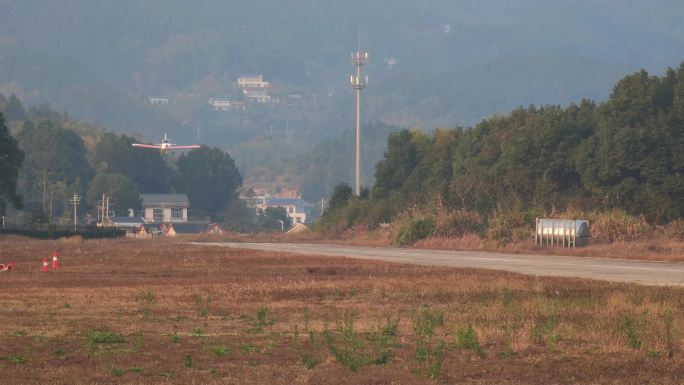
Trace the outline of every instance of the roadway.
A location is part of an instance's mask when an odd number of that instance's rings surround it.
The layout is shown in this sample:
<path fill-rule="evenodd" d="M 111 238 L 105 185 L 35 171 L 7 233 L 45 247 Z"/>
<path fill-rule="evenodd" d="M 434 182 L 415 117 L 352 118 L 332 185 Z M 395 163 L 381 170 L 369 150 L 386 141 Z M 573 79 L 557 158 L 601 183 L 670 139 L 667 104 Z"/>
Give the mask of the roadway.
<path fill-rule="evenodd" d="M 196 244 L 245 249 L 293 253 L 301 255 L 317 255 L 346 257 L 400 263 L 500 270 L 532 275 L 586 278 L 619 282 L 625 282 L 654 285 L 684 286 L 684 263 L 654 262 L 614 259 L 542 255 L 511 254 L 487 252 L 434 250 L 382 247 L 370 247 L 324 244 L 251 243 L 226 243 L 194 243 Z"/>

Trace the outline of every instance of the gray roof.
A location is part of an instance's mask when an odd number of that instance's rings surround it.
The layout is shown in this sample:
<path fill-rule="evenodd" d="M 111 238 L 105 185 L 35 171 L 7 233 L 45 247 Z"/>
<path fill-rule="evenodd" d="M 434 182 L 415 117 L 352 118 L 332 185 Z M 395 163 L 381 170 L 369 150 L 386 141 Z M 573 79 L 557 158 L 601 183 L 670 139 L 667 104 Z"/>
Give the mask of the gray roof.
<path fill-rule="evenodd" d="M 153 207 L 158 208 L 189 208 L 189 202 L 186 194 L 141 194 L 140 198 L 142 202 L 142 206 L 145 208 Z"/>
<path fill-rule="evenodd" d="M 135 217 L 110 217 L 109 219 L 114 226 L 121 228 L 137 228 L 142 224 L 146 223 L 143 218 Z"/>
<path fill-rule="evenodd" d="M 298 213 L 304 212 L 307 209 L 313 208 L 312 204 L 303 200 L 299 198 L 271 198 L 266 200 L 265 206 L 272 207 L 295 206 Z"/>

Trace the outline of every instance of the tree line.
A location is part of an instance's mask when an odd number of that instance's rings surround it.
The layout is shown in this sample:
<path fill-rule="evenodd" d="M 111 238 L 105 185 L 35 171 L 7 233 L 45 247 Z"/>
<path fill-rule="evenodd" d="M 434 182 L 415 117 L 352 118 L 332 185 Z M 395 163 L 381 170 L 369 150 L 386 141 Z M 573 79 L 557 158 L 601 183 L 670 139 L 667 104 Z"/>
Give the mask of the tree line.
<path fill-rule="evenodd" d="M 136 138 L 125 135 L 116 135 L 50 110 L 48 106 L 25 109 L 14 95 L 7 98 L 0 94 L 0 191 L 0 212 L 5 213 L 8 203 L 28 214 L 33 224 L 47 222 L 52 218 L 71 217 L 69 198 L 74 192 L 85 198 L 80 210 L 93 211 L 103 193 L 110 197 L 111 207 L 119 217 L 128 215 L 128 209 L 140 210 L 139 193 L 186 193 L 191 203 L 190 213 L 199 218 L 220 218 L 236 198 L 243 180 L 231 156 L 217 148 L 204 147 L 177 156 L 166 156 L 157 151 L 140 150 L 131 146 Z"/>
<path fill-rule="evenodd" d="M 684 213 L 684 63 L 676 69 L 668 69 L 663 76 L 652 76 L 643 70 L 625 77 L 615 85 L 608 99 L 600 104 L 586 100 L 565 107 L 551 106 L 519 108 L 504 116 L 496 116 L 483 120 L 473 128 L 437 129 L 430 135 L 418 130 L 403 130 L 389 135 L 383 159 L 375 166 L 375 184 L 360 197 L 354 197 L 347 186 L 337 186 L 321 224 L 322 229 L 341 229 L 361 225 L 372 227 L 396 220 L 411 209 L 424 208 L 475 213 L 482 223 L 482 231 L 507 214 L 513 226 L 524 226 L 535 217 L 562 210 L 599 211 L 622 210 L 631 215 L 642 216 L 651 223 L 662 224 L 680 219 Z"/>

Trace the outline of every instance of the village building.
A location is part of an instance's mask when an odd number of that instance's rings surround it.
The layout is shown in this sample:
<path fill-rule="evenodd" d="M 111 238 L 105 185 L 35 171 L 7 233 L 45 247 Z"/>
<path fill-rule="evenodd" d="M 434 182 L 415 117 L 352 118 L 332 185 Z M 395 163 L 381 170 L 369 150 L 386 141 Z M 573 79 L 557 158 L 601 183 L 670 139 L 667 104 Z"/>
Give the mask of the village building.
<path fill-rule="evenodd" d="M 257 75 L 255 76 L 246 76 L 238 78 L 236 86 L 242 90 L 244 98 L 248 101 L 263 104 L 267 104 L 272 102 L 272 97 L 267 93 L 271 86 L 270 82 L 263 80 L 263 75 Z"/>
<path fill-rule="evenodd" d="M 237 83 L 238 88 L 242 88 L 243 89 L 248 88 L 267 89 L 271 86 L 270 82 L 263 80 L 263 75 L 262 74 L 254 76 L 246 76 L 238 78 Z"/>
<path fill-rule="evenodd" d="M 271 102 L 271 96 L 269 96 L 266 89 L 248 88 L 243 89 L 243 93 L 245 97 L 248 101 L 254 102 L 262 104 L 266 104 Z"/>
<path fill-rule="evenodd" d="M 169 104 L 169 100 L 168 98 L 152 97 L 149 99 L 150 104 L 155 105 L 165 105 Z"/>
<path fill-rule="evenodd" d="M 213 110 L 218 110 L 227 111 L 232 109 L 232 104 L 230 100 L 229 99 L 221 98 L 212 98 L 208 100 L 209 105 L 211 106 Z"/>
<path fill-rule="evenodd" d="M 232 101 L 226 98 L 209 98 L 208 103 L 212 109 L 216 111 L 245 110 L 245 106 L 244 102 L 236 101 Z"/>
<path fill-rule="evenodd" d="M 142 202 L 144 213 L 143 217 L 147 223 L 186 223 L 188 220 L 187 212 L 189 207 L 189 201 L 186 194 L 141 194 L 140 198 Z"/>
<path fill-rule="evenodd" d="M 266 208 L 283 208 L 290 219 L 293 225 L 306 223 L 307 219 L 311 221 L 311 216 L 313 205 L 310 203 L 298 198 L 272 198 L 267 200 L 263 207 Z"/>

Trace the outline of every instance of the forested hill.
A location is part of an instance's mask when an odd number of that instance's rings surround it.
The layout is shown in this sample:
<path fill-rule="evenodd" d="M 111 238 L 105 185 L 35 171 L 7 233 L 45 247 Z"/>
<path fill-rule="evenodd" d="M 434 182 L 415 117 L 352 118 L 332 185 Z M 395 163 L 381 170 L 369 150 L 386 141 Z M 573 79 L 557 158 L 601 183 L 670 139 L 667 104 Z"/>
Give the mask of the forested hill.
<path fill-rule="evenodd" d="M 598 104 L 585 100 L 564 108 L 555 106 L 520 108 L 507 115 L 485 119 L 471 130 L 436 130 L 432 136 L 419 131 L 403 131 L 389 135 L 388 149 L 375 171 L 376 182 L 369 196 L 356 199 L 349 197 L 348 188 L 338 187 L 331 202 L 336 202 L 323 218 L 323 228 L 343 228 L 350 225 L 376 226 L 380 222 L 417 215 L 425 228 L 436 227 L 441 218 L 446 229 L 472 226 L 501 240 L 503 230 L 509 235 L 521 227 L 525 237 L 534 218 L 570 209 L 569 215 L 585 215 L 617 209 L 636 216 L 643 216 L 652 223 L 666 223 L 681 219 L 684 214 L 684 63 L 677 69 L 669 69 L 663 77 L 650 75 L 644 70 L 621 79 L 613 89 L 608 100 Z M 641 228 L 637 219 L 633 228 Z"/>
<path fill-rule="evenodd" d="M 684 8 L 680 0 L 625 1 L 563 0 L 554 1 L 404 0 L 345 1 L 291 0 L 121 0 L 113 1 L 71 0 L 0 0 L 0 93 L 15 94 L 27 105 L 49 103 L 56 109 L 124 134 L 140 133 L 148 140 L 156 140 L 166 132 L 174 141 L 209 143 L 231 152 L 247 180 L 264 180 L 263 171 L 292 159 L 314 158 L 317 144 L 337 137 L 353 127 L 353 96 L 347 81 L 353 69 L 348 54 L 359 45 L 371 54 L 367 70 L 371 85 L 365 90 L 363 119 L 383 125 L 425 128 L 471 126 L 494 113 L 505 113 L 521 105 L 568 104 L 579 99 L 605 100 L 612 85 L 625 74 L 644 69 L 662 75 L 662 69 L 680 61 L 684 46 Z M 210 111 L 206 100 L 217 97 L 242 98 L 234 83 L 239 76 L 261 74 L 272 83 L 271 95 L 281 103 L 268 106 L 248 106 L 247 111 Z M 336 167 L 324 171 L 338 181 L 349 175 L 349 170 Z M 169 98 L 169 105 L 151 106 L 148 97 Z"/>
<path fill-rule="evenodd" d="M 227 149 L 273 131 L 280 133 L 287 126 L 299 135 L 279 145 L 288 152 L 301 152 L 307 147 L 350 127 L 352 104 L 347 75 L 352 71 L 348 53 L 356 48 L 359 31 L 363 48 L 371 52 L 366 119 L 404 126 L 437 127 L 471 125 L 495 112 L 503 113 L 523 104 L 566 104 L 581 98 L 604 100 L 611 84 L 627 73 L 643 68 L 653 72 L 679 61 L 684 44 L 684 8 L 679 0 L 599 2 L 587 0 L 536 1 L 423 0 L 329 1 L 305 0 L 199 0 L 190 2 L 177 0 L 115 1 L 68 0 L 56 2 L 37 0 L 0 0 L 0 93 L 16 93 L 27 104 L 51 103 L 59 110 L 123 132 L 145 134 L 150 140 L 166 130 L 180 141 L 196 139 L 195 127 L 202 126 L 204 139 Z M 274 109 L 227 119 L 206 115 L 206 99 L 230 94 L 237 76 L 263 73 L 281 99 L 296 93 L 310 105 L 317 94 L 317 108 L 288 110 Z M 168 109 L 152 108 L 146 101 L 149 96 L 167 96 L 175 103 Z"/>

